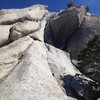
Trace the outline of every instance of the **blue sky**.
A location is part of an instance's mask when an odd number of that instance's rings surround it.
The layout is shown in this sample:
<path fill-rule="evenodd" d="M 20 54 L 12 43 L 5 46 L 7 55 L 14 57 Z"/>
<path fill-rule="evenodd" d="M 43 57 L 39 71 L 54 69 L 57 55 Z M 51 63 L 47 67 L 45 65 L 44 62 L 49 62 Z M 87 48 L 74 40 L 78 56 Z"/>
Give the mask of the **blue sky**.
<path fill-rule="evenodd" d="M 64 8 L 65 8 L 66 4 L 69 0 L 0 0 L 0 9 L 6 8 L 4 9 L 9 8 L 21 8 L 33 5 L 34 4 L 45 4 L 49 6 L 48 10 L 49 9 L 51 11 L 58 11 Z M 89 6 L 90 8 L 90 12 L 100 14 L 100 0 L 73 0 L 75 3 L 80 4 L 85 4 Z"/>

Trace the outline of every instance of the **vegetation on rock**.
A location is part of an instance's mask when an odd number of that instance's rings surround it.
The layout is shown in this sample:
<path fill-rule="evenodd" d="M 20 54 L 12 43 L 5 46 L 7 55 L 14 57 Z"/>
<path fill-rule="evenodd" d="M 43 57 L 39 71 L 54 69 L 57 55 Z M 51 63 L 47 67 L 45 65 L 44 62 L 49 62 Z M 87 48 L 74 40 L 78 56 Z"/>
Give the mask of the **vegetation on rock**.
<path fill-rule="evenodd" d="M 95 34 L 94 38 L 89 41 L 86 48 L 82 49 L 79 55 L 78 56 L 78 62 L 79 60 L 78 66 L 81 72 L 83 73 L 94 80 L 100 82 L 100 34 L 96 35 Z"/>
<path fill-rule="evenodd" d="M 71 0 L 67 5 L 68 9 L 69 8 L 77 5 Z"/>

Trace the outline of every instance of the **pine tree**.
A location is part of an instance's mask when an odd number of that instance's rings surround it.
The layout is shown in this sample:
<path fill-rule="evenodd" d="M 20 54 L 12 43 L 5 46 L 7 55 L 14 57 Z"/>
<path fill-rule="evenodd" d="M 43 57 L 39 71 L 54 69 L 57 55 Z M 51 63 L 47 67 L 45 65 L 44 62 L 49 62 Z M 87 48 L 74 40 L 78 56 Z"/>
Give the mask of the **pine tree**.
<path fill-rule="evenodd" d="M 96 35 L 95 35 L 93 39 L 89 41 L 86 48 L 82 49 L 79 55 L 78 56 L 78 61 L 80 61 L 78 64 L 78 68 L 85 74 L 91 78 L 100 82 L 100 34 Z"/>

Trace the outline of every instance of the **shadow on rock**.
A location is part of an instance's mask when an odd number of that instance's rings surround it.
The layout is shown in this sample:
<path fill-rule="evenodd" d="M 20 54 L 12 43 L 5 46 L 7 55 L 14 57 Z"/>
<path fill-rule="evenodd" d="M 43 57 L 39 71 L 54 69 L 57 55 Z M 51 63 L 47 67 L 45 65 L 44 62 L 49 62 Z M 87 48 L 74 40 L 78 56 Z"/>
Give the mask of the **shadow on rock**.
<path fill-rule="evenodd" d="M 79 100 L 98 100 L 96 99 L 100 97 L 100 92 L 98 86 L 99 84 L 94 82 L 94 81 L 91 80 L 82 75 L 76 74 L 78 75 L 73 76 L 69 75 L 63 77 L 62 79 L 64 82 L 64 87 L 66 91 L 66 94 L 71 97 L 77 98 Z"/>
<path fill-rule="evenodd" d="M 66 9 L 60 12 L 49 19 L 45 27 L 44 34 L 44 40 L 45 42 L 54 46 L 60 49 L 64 49 L 63 50 L 66 48 L 67 42 L 72 35 L 79 29 L 82 24 L 84 20 L 85 15 L 87 11 L 87 6 L 76 6 L 74 7 L 69 8 L 71 9 Z"/>

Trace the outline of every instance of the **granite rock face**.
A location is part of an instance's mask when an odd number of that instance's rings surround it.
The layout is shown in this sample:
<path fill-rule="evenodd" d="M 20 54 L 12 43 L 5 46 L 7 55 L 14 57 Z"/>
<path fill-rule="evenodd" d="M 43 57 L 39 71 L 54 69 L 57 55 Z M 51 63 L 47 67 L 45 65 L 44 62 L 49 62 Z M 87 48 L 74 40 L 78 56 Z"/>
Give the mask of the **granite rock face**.
<path fill-rule="evenodd" d="M 64 76 L 63 79 L 65 83 L 64 88 L 65 86 L 67 94 L 78 99 L 79 100 L 97 100 L 98 96 L 99 91 L 98 93 L 97 89 L 98 83 L 96 83 L 82 75 L 76 74 L 74 77 L 70 75 Z"/>
<path fill-rule="evenodd" d="M 8 73 L 8 77 L 7 75 L 4 80 L 1 81 L 0 86 L 0 100 L 34 100 L 32 99 L 38 100 L 42 99 L 43 100 L 67 100 L 67 97 L 63 92 L 59 86 L 57 82 L 54 77 L 53 77 L 49 66 L 47 60 L 46 48 L 44 43 L 37 41 L 33 41 L 31 38 L 30 41 L 31 42 L 27 47 L 25 51 L 20 52 L 20 54 L 22 54 L 18 61 L 12 61 L 13 63 L 8 66 L 6 65 L 9 65 L 9 62 L 5 65 L 11 69 L 10 74 L 7 72 L 4 73 Z M 7 47 L 9 47 L 11 46 L 10 50 L 11 49 L 15 48 L 14 52 L 15 51 L 16 51 L 16 46 L 17 44 L 18 46 L 21 45 L 21 44 L 25 46 L 26 46 L 28 41 L 26 39 L 26 44 L 23 44 L 24 40 L 22 43 L 20 40 L 16 41 L 21 43 L 19 45 L 16 43 L 14 42 Z M 17 53 L 15 52 L 16 54 L 11 55 L 9 55 L 9 61 L 11 58 L 12 57 L 17 59 L 16 56 Z M 2 67 L 2 71 L 4 70 Z M 12 67 L 14 67 L 15 65 L 15 68 L 13 68 Z M 6 67 L 5 69 L 8 70 Z M 23 38 L 24 39 L 28 37 Z M 17 50 L 19 49 L 18 47 Z"/>
<path fill-rule="evenodd" d="M 79 73 L 79 71 L 71 64 L 70 59 L 68 59 L 66 53 L 60 50 L 57 50 L 56 48 L 49 45 L 48 46 L 48 47 L 53 49 L 49 50 L 44 42 L 44 30 L 47 19 L 53 14 L 49 13 L 46 9 L 46 6 L 40 5 L 34 5 L 34 6 L 22 9 L 1 10 L 0 13 L 0 28 L 1 26 L 0 35 L 1 35 L 0 42 L 0 93 L 0 100 L 34 100 L 63 100 L 73 100 L 73 97 L 70 97 L 65 94 L 64 89 L 62 85 L 63 83 L 60 79 L 60 75 L 64 76 L 65 72 L 67 72 L 66 66 L 66 63 L 67 59 L 70 66 L 72 66 L 73 73 L 75 76 L 75 73 Z M 58 65 L 56 60 L 58 57 L 57 55 L 61 56 L 62 55 L 64 56 L 63 59 L 59 58 L 58 61 L 60 61 Z M 52 63 L 54 67 L 53 69 L 49 62 L 53 62 Z M 57 72 L 57 77 L 53 77 L 55 76 L 52 74 L 56 74 Z M 51 57 L 50 55 L 53 55 L 53 51 L 55 56 Z M 70 69 L 68 69 L 69 71 L 68 72 L 72 73 Z M 64 66 L 59 68 L 59 65 Z M 57 53 L 56 54 L 56 49 L 57 51 Z"/>
<path fill-rule="evenodd" d="M 94 36 L 99 35 L 100 35 L 100 23 L 99 19 L 100 21 L 100 16 L 98 15 L 92 15 L 90 16 L 86 16 L 82 26 L 80 28 L 75 34 L 71 37 L 66 45 L 67 45 L 67 49 L 70 50 L 71 58 L 74 59 L 79 60 L 79 56 L 77 56 L 81 54 L 80 51 L 84 50 L 82 49 L 87 50 L 83 48 L 88 48 L 89 46 L 90 45 L 86 45 L 90 42 L 90 40 L 94 39 Z M 99 79 L 100 73 L 99 74 L 100 65 L 99 67 L 100 59 L 96 57 L 99 57 L 100 47 L 99 43 L 100 44 L 98 41 L 98 50 L 96 46 L 97 45 L 95 45 L 92 43 L 94 46 L 94 48 L 91 45 L 92 49 L 91 47 L 91 51 L 94 49 L 95 51 L 91 52 L 92 54 L 88 53 L 89 51 L 89 49 L 87 53 L 89 55 L 87 56 L 83 56 L 86 57 L 87 61 L 83 62 L 84 63 L 88 61 L 88 59 L 90 59 L 91 62 L 86 64 L 87 65 L 83 65 L 83 67 L 79 65 L 79 67 L 78 67 L 81 71 L 82 72 L 89 77 L 96 81 L 100 82 L 100 77 Z M 93 60 L 94 58 L 95 60 L 95 61 Z M 83 59 L 85 60 L 84 57 Z M 92 57 L 90 58 L 88 57 Z M 97 62 L 99 63 L 96 63 Z"/>
<path fill-rule="evenodd" d="M 10 30 L 9 38 L 12 42 L 13 41 L 21 37 L 36 31 L 39 30 L 40 26 L 40 23 L 39 22 L 25 21 L 24 22 L 20 22 L 13 26 Z"/>
<path fill-rule="evenodd" d="M 46 42 L 50 44 L 55 46 L 60 49 L 63 50 L 70 52 L 70 56 L 72 60 L 71 60 L 74 65 L 81 70 L 82 74 L 83 73 L 94 80 L 99 82 L 100 79 L 99 78 L 100 75 L 98 74 L 99 72 L 99 65 L 97 66 L 98 68 L 97 68 L 92 65 L 83 66 L 84 72 L 83 72 L 81 67 L 80 69 L 77 63 L 78 55 L 79 55 L 81 50 L 87 47 L 87 43 L 92 39 L 95 37 L 93 36 L 100 34 L 100 30 L 99 25 L 100 27 L 100 20 L 99 22 L 100 16 L 100 15 L 93 15 L 91 14 L 86 12 L 88 8 L 88 7 L 81 6 L 79 7 L 74 7 L 70 8 L 67 10 L 62 11 L 59 13 L 55 15 L 50 19 L 49 20 L 46 26 L 45 31 L 44 38 Z M 92 71 L 87 75 L 88 74 L 87 71 L 91 71 L 90 70 Z M 99 43 L 98 45 L 98 49 L 100 49 Z M 96 56 L 95 54 L 94 58 Z M 90 76 L 93 75 L 95 76 Z M 69 14 L 70 12 L 70 16 Z M 94 61 L 93 63 L 95 63 Z M 73 16 L 74 15 L 76 16 Z M 56 26 L 58 27 L 55 27 Z M 100 63 L 100 60 L 99 61 Z"/>
<path fill-rule="evenodd" d="M 99 25 L 100 27 L 100 23 L 99 19 L 100 21 L 100 16 L 98 15 L 94 15 L 88 16 L 89 15 L 85 16 L 85 19 L 82 25 L 78 31 L 73 34 L 71 38 L 69 40 L 66 45 L 67 45 L 67 49 L 69 49 L 72 57 L 73 59 L 77 59 L 77 55 L 79 55 L 80 50 L 86 47 L 86 45 L 89 41 L 89 40 L 93 39 L 93 38 L 96 34 L 100 34 L 100 30 Z"/>
<path fill-rule="evenodd" d="M 70 10 L 65 10 L 57 14 L 55 13 L 48 12 L 48 11 L 44 5 L 35 5 L 30 7 L 21 9 L 7 9 L 9 10 L 4 9 L 0 10 L 0 100 L 81 100 L 83 99 L 79 99 L 81 95 L 84 100 L 94 100 L 95 96 L 97 96 L 95 93 L 99 94 L 99 90 L 98 88 L 94 90 L 93 91 L 94 84 L 92 84 L 90 88 L 88 85 L 94 82 L 90 79 L 86 80 L 87 86 L 87 87 L 84 87 L 84 82 L 82 86 L 81 83 L 85 80 L 82 78 L 78 78 L 78 80 L 76 79 L 76 75 L 81 75 L 80 71 L 72 64 L 69 53 L 62 50 L 61 49 L 61 48 L 68 47 L 66 45 L 67 38 L 69 41 L 69 37 L 74 34 L 76 30 L 81 29 L 81 26 L 84 21 L 84 19 L 86 12 L 86 6 L 82 6 L 69 9 Z M 74 78 L 71 82 L 68 78 L 64 78 L 69 75 Z M 84 94 L 88 86 L 90 91 L 85 93 L 87 94 L 85 96 Z M 80 95 L 79 86 L 84 90 Z M 66 92 L 68 88 L 73 88 L 72 91 Z M 70 87 L 65 87 L 68 82 Z M 94 94 L 92 98 L 90 94 L 90 93 Z M 72 95 L 68 95 L 70 94 L 74 94 L 74 96 Z M 54 44 L 57 42 L 58 45 Z M 63 18 L 65 18 L 65 22 L 64 20 Z M 60 49 L 59 48 L 55 47 L 60 47 Z M 64 32 L 63 34 L 61 33 Z M 68 33 L 67 35 L 65 34 Z M 77 41 L 72 41 L 75 42 Z"/>
<path fill-rule="evenodd" d="M 77 31 L 79 27 L 80 27 L 83 22 L 85 15 L 87 11 L 87 7 L 83 6 L 77 7 L 76 6 L 69 9 L 70 10 L 65 10 L 61 12 L 49 21 L 47 26 L 45 30 L 46 30 L 46 32 L 45 41 L 50 44 L 52 44 L 52 41 L 47 41 L 50 39 L 47 39 L 51 37 L 48 36 L 47 38 L 47 36 L 49 33 L 52 37 L 54 46 L 55 46 L 62 49 L 65 48 L 65 45 L 71 35 L 73 35 L 75 31 Z M 56 26 L 58 27 L 55 27 Z"/>
<path fill-rule="evenodd" d="M 7 45 L 9 46 L 5 46 L 1 48 L 0 49 L 0 81 L 4 80 L 5 77 L 6 79 L 6 75 L 7 77 L 16 66 L 19 62 L 20 58 L 21 58 L 24 51 L 32 44 L 33 41 L 34 40 L 29 37 L 24 37 L 26 38 L 19 39 L 19 41 L 16 41 L 12 44 Z"/>
<path fill-rule="evenodd" d="M 25 36 L 29 34 L 31 34 L 41 29 L 41 22 L 44 17 L 48 14 L 48 11 L 46 10 L 46 6 L 40 5 L 35 5 L 27 8 L 21 9 L 13 9 L 3 10 L 5 9 L 0 10 L 0 28 L 1 26 L 0 34 L 1 32 L 0 36 L 1 34 L 0 42 L 0 46 L 6 45 L 6 44 L 19 38 Z"/>

